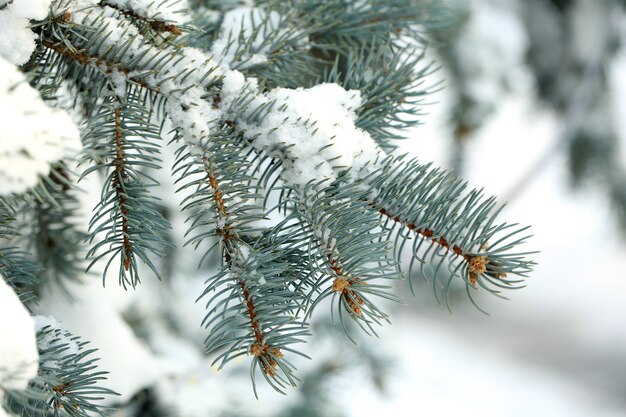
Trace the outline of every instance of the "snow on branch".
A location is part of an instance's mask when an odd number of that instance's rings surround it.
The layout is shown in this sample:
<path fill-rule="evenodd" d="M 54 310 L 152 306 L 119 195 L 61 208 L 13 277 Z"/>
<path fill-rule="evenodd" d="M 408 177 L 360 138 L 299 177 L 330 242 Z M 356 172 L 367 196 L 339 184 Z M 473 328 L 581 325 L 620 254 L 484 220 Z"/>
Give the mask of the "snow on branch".
<path fill-rule="evenodd" d="M 446 173 L 395 155 L 385 135 L 394 129 L 409 126 L 417 112 L 404 107 L 417 104 L 426 91 L 417 89 L 427 70 L 413 74 L 413 63 L 396 52 L 400 33 L 416 35 L 413 22 L 425 13 L 425 3 L 373 0 L 348 6 L 338 1 L 322 5 L 288 2 L 309 27 L 283 30 L 284 6 L 272 3 L 261 8 L 226 11 L 212 43 L 202 49 L 187 45 L 187 36 L 163 36 L 161 31 L 177 35 L 175 17 L 164 4 L 130 0 L 70 0 L 53 4 L 51 17 L 33 26 L 39 43 L 31 62 L 33 84 L 49 93 L 70 91 L 85 120 L 85 175 L 98 171 L 106 173 L 102 195 L 90 225 L 90 266 L 105 260 L 104 275 L 117 259 L 121 285 L 134 287 L 139 281 L 138 259 L 159 275 L 155 260 L 164 256 L 169 225 L 151 188 L 158 186 L 147 171 L 162 168 L 159 142 L 167 125 L 180 147 L 174 169 L 185 197 L 181 208 L 188 217 L 187 243 L 198 247 L 210 238 L 217 238 L 223 266 L 207 282 L 202 298 L 206 300 L 207 350 L 222 364 L 242 355 L 252 356 L 251 373 L 253 381 L 258 370 L 277 391 L 298 382 L 286 352 L 301 353 L 292 346 L 307 336 L 311 311 L 327 297 L 334 299 L 341 322 L 346 314 L 369 332 L 388 317 L 378 307 L 379 298 L 395 299 L 378 279 L 397 279 L 400 251 L 412 236 L 414 261 L 434 267 L 434 281 L 447 268 L 446 292 L 454 278 L 460 278 L 468 290 L 482 288 L 493 293 L 520 285 L 511 275 L 526 276 L 533 264 L 516 248 L 527 240 L 523 229 L 499 222 L 497 203 L 476 190 L 466 192 L 466 184 Z M 284 48 L 301 50 L 289 58 L 301 81 L 298 88 L 281 87 L 284 75 L 273 80 L 251 77 L 246 63 L 272 66 L 270 55 L 281 50 L 271 37 L 288 39 Z M 265 207 L 271 193 L 280 189 L 279 207 L 285 210 L 284 216 L 269 227 L 265 221 L 276 207 Z M 320 23 L 302 17 L 313 10 L 319 13 Z M 9 14 L 11 4 L 0 11 Z"/>
<path fill-rule="evenodd" d="M 41 178 L 49 173 L 51 164 L 66 158 L 74 158 L 81 147 L 78 130 L 67 113 L 62 110 L 54 109 L 46 105 L 37 91 L 30 86 L 22 73 L 13 65 L 0 57 L 0 112 L 3 121 L 0 127 L 0 195 L 5 195 L 22 193 L 35 186 Z"/>

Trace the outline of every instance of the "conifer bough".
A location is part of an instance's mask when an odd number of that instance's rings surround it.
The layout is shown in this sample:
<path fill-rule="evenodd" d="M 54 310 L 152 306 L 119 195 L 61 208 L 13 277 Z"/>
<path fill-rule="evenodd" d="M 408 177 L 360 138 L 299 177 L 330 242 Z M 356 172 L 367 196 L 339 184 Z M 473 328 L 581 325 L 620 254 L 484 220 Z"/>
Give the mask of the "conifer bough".
<path fill-rule="evenodd" d="M 260 375 L 277 390 L 298 384 L 290 356 L 302 354 L 297 347 L 309 334 L 308 321 L 321 300 L 331 298 L 333 312 L 345 328 L 352 320 L 370 334 L 388 317 L 378 306 L 382 298 L 396 299 L 391 290 L 393 281 L 419 274 L 434 283 L 436 297 L 445 297 L 455 280 L 463 283 L 471 300 L 479 289 L 498 295 L 504 289 L 518 288 L 534 264 L 519 247 L 527 238 L 524 228 L 499 221 L 499 204 L 448 173 L 397 153 L 393 140 L 402 138 L 402 130 L 416 124 L 421 100 L 432 90 L 424 85 L 433 68 L 424 64 L 422 31 L 429 26 L 446 24 L 446 10 L 436 1 L 417 0 L 319 1 L 259 1 L 255 7 L 190 3 L 190 9 L 177 11 L 176 4 L 123 0 L 60 0 L 52 2 L 47 16 L 31 24 L 36 40 L 32 55 L 24 66 L 32 85 L 46 98 L 65 96 L 83 117 L 81 176 L 103 173 L 106 179 L 86 237 L 88 265 L 108 276 L 115 267 L 123 287 L 138 286 L 143 263 L 160 277 L 158 262 L 170 248 L 168 220 L 154 191 L 158 186 L 149 171 L 164 168 L 159 155 L 171 148 L 161 143 L 164 138 L 177 147 L 173 169 L 188 226 L 186 243 L 200 247 L 215 238 L 223 261 L 217 273 L 208 279 L 200 300 L 206 304 L 207 350 L 221 365 L 239 356 L 251 356 L 252 382 Z M 32 201 L 50 201 L 62 208 L 77 190 L 65 186 L 76 179 L 63 175 L 63 188 L 49 178 L 30 192 L 4 198 L 7 213 L 1 227 L 10 222 L 12 209 Z M 399 266 L 400 255 L 408 244 L 413 257 L 406 271 Z"/>

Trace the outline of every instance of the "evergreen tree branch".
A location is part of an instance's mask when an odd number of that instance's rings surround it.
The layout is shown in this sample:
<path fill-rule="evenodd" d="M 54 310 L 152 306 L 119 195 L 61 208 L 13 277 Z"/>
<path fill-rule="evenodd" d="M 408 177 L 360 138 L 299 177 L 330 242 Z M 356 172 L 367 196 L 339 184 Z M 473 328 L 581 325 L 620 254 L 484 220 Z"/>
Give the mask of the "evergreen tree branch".
<path fill-rule="evenodd" d="M 38 184 L 24 193 L 0 198 L 0 239 L 6 240 L 7 244 L 0 244 L 0 272 L 14 289 L 23 302 L 36 301 L 42 285 L 56 284 L 69 296 L 65 280 L 78 281 L 83 272 L 81 253 L 81 248 L 84 235 L 75 224 L 79 202 L 73 192 L 77 191 L 65 162 L 59 161 L 51 165 L 48 176 L 41 176 Z M 25 230 L 21 234 L 16 228 Z"/>
<path fill-rule="evenodd" d="M 0 201 L 0 273 L 6 281 L 15 291 L 23 303 L 36 300 L 40 281 L 39 275 L 40 267 L 31 258 L 27 252 L 14 245 L 13 240 L 19 236 L 18 232 L 11 224 L 15 219 L 15 214 L 10 203 L 3 197 Z"/>
<path fill-rule="evenodd" d="M 144 78 L 130 75 L 131 70 L 122 66 L 117 62 L 105 59 L 100 54 L 90 54 L 84 51 L 78 51 L 62 43 L 53 41 L 46 39 L 42 39 L 41 44 L 45 47 L 81 65 L 87 66 L 100 71 L 105 67 L 107 72 L 118 71 L 125 75 L 129 81 L 138 85 L 154 93 L 160 92 L 158 87 L 150 85 Z"/>
<path fill-rule="evenodd" d="M 367 332 L 376 333 L 371 324 L 381 324 L 382 320 L 388 321 L 387 315 L 380 310 L 371 298 L 376 297 L 398 301 L 389 291 L 390 286 L 377 283 L 380 279 L 399 279 L 388 256 L 388 245 L 384 242 L 379 242 L 378 221 L 363 203 L 353 200 L 354 195 L 359 192 L 356 187 L 336 184 L 332 185 L 323 181 L 317 184 L 311 184 L 303 190 L 295 189 L 293 201 L 301 226 L 307 233 L 309 250 L 316 258 L 318 278 L 312 285 L 309 296 L 312 304 L 307 307 L 309 316 L 313 311 L 314 307 L 326 297 L 338 298 L 337 308 L 342 326 L 348 331 L 343 319 L 344 311 Z M 321 290 L 327 283 L 331 285 Z M 318 297 L 313 295 L 319 291 Z"/>
<path fill-rule="evenodd" d="M 46 325 L 37 332 L 37 337 L 39 356 L 39 365 L 38 376 L 29 382 L 29 387 L 24 391 L 10 390 L 6 392 L 5 405 L 12 412 L 24 417 L 40 417 L 44 416 L 67 417 L 86 417 L 97 415 L 104 417 L 110 415 L 110 407 L 103 406 L 98 403 L 108 396 L 117 395 L 114 391 L 99 385 L 102 381 L 106 380 L 107 371 L 96 371 L 98 359 L 93 357 L 97 349 L 87 349 L 87 343 L 63 329 L 50 325 Z"/>
<path fill-rule="evenodd" d="M 138 269 L 137 258 L 142 260 L 157 276 L 161 276 L 148 253 L 152 253 L 157 258 L 162 257 L 168 244 L 164 239 L 165 233 L 169 225 L 158 208 L 158 199 L 148 193 L 148 189 L 157 184 L 142 172 L 143 168 L 158 168 L 160 160 L 155 156 L 159 151 L 152 141 L 160 139 L 160 128 L 152 124 L 140 98 L 131 85 L 123 99 L 116 93 L 111 94 L 108 101 L 109 107 L 103 109 L 92 118 L 98 121 L 93 123 L 91 131 L 85 134 L 84 140 L 89 158 L 97 162 L 84 172 L 83 177 L 101 168 L 109 172 L 105 182 L 101 200 L 90 223 L 90 234 L 87 240 L 92 244 L 97 238 L 104 237 L 93 246 L 86 255 L 92 259 L 88 269 L 92 268 L 101 258 L 110 257 L 103 271 L 104 278 L 113 259 L 119 256 L 120 261 L 119 276 L 120 285 L 134 287 L 140 282 Z M 133 114 L 129 118 L 126 113 Z"/>
<path fill-rule="evenodd" d="M 53 284 L 59 287 L 71 299 L 71 293 L 66 281 L 81 282 L 81 278 L 84 272 L 84 257 L 83 244 L 86 234 L 80 230 L 76 223 L 79 213 L 79 202 L 74 193 L 78 191 L 72 181 L 72 176 L 62 162 L 51 168 L 48 182 L 42 184 L 51 197 L 51 201 L 42 201 L 36 200 L 32 206 L 34 218 L 34 224 L 29 243 L 41 268 L 40 273 L 45 284 Z"/>
<path fill-rule="evenodd" d="M 370 207 L 378 212 L 385 219 L 402 228 L 390 227 L 389 234 L 396 234 L 395 244 L 397 253 L 401 252 L 407 241 L 408 233 L 412 233 L 418 238 L 413 240 L 413 261 L 420 261 L 422 274 L 426 277 L 424 266 L 427 262 L 436 266 L 431 278 L 435 284 L 444 261 L 448 260 L 448 280 L 443 284 L 446 298 L 453 278 L 460 276 L 466 283 L 468 295 L 474 301 L 469 288 L 483 288 L 498 296 L 501 289 L 519 288 L 521 280 L 509 278 L 509 274 L 525 277 L 535 263 L 524 258 L 532 252 L 516 253 L 513 249 L 525 242 L 529 236 L 522 234 L 529 228 L 503 223 L 495 223 L 502 208 L 497 208 L 495 198 L 484 198 L 479 190 L 465 191 L 467 184 L 452 175 L 413 160 L 389 157 L 383 164 L 382 169 L 367 181 L 374 189 L 369 198 Z M 422 252 L 422 243 L 426 243 L 426 249 Z M 409 275 L 414 266 L 411 261 Z"/>
<path fill-rule="evenodd" d="M 111 185 L 115 190 L 118 203 L 118 207 L 121 214 L 122 254 L 122 263 L 126 271 L 130 270 L 131 259 L 133 251 L 133 246 L 130 239 L 128 220 L 128 208 L 126 202 L 126 195 L 124 189 L 124 181 L 128 178 L 128 174 L 125 170 L 125 149 L 124 136 L 122 130 L 122 117 L 119 96 L 113 96 L 114 110 L 114 127 L 115 149 L 115 156 L 112 163 L 115 173 L 113 176 Z"/>
<path fill-rule="evenodd" d="M 262 231 L 249 224 L 253 220 L 257 220 L 262 213 L 261 208 L 254 204 L 256 196 L 249 178 L 240 174 L 248 170 L 246 158 L 236 155 L 239 149 L 230 127 L 225 123 L 221 130 L 212 134 L 208 139 L 200 144 L 186 144 L 178 150 L 178 157 L 174 171 L 185 184 L 179 189 L 194 189 L 182 203 L 184 212 L 189 213 L 188 243 L 198 244 L 211 236 L 218 237 L 222 252 L 223 266 L 217 274 L 207 280 L 207 287 L 201 298 L 215 293 L 206 303 L 209 309 L 203 323 L 210 330 L 205 344 L 209 353 L 227 347 L 226 351 L 214 359 L 223 363 L 243 354 L 252 354 L 251 378 L 255 381 L 255 371 L 258 366 L 267 381 L 278 390 L 286 384 L 295 385 L 297 379 L 293 374 L 293 365 L 286 361 L 283 350 L 294 351 L 289 345 L 302 341 L 298 338 L 307 334 L 305 325 L 296 321 L 292 313 L 295 308 L 296 294 L 288 288 L 297 279 L 289 269 L 289 254 L 298 248 L 283 249 L 283 241 L 271 233 L 263 238 L 255 237 Z"/>
<path fill-rule="evenodd" d="M 436 69 L 432 62 L 423 66 L 426 48 L 419 49 L 415 46 L 407 46 L 403 48 L 397 48 L 390 42 L 386 44 L 378 41 L 356 47 L 344 56 L 338 56 L 333 66 L 325 77 L 326 82 L 338 83 L 348 90 L 356 90 L 361 92 L 363 99 L 361 106 L 356 110 L 358 116 L 356 126 L 367 131 L 384 150 L 392 151 L 396 146 L 393 140 L 402 139 L 401 131 L 418 124 L 418 116 L 422 115 L 420 106 L 425 98 L 436 91 L 436 84 L 425 87 L 426 79 L 431 76 Z"/>
<path fill-rule="evenodd" d="M 514 249 L 526 239 L 517 237 L 519 230 L 501 238 L 496 234 L 508 231 L 509 225 L 496 223 L 495 199 L 484 199 L 477 190 L 464 194 L 465 185 L 445 174 L 394 156 L 384 157 L 391 146 L 386 137 L 392 130 L 413 124 L 417 111 L 405 110 L 404 104 L 416 105 L 426 92 L 417 88 L 427 70 L 416 75 L 411 68 L 415 62 L 398 53 L 398 35 L 411 33 L 416 36 L 414 2 L 372 0 L 355 4 L 335 0 L 322 5 L 315 1 L 289 2 L 298 6 L 293 16 L 318 13 L 319 23 L 306 16 L 302 37 L 296 29 L 262 43 L 257 52 L 269 47 L 269 56 L 278 57 L 285 46 L 285 69 L 304 70 L 303 62 L 316 63 L 293 86 L 309 82 L 313 87 L 294 90 L 276 87 L 287 80 L 272 69 L 272 64 L 247 67 L 242 63 L 262 26 L 253 27 L 253 34 L 233 41 L 242 60 L 219 64 L 219 55 L 161 40 L 137 28 L 148 22 L 102 4 L 89 11 L 72 10 L 39 26 L 41 72 L 51 76 L 41 88 L 51 92 L 66 84 L 83 99 L 88 128 L 84 138 L 89 166 L 84 175 L 97 171 L 107 172 L 101 200 L 90 223 L 91 266 L 108 257 L 104 275 L 114 259 L 120 259 L 120 284 L 135 286 L 139 281 L 136 257 L 157 273 L 151 259 L 162 256 L 167 223 L 157 209 L 158 201 L 147 191 L 157 183 L 145 174 L 145 168 L 160 168 L 157 143 L 167 121 L 182 144 L 174 170 L 183 183 L 178 192 L 191 192 L 181 203 L 189 224 L 187 243 L 198 246 L 215 236 L 220 241 L 222 264 L 218 272 L 206 281 L 207 313 L 203 325 L 209 329 L 205 345 L 208 352 L 220 351 L 214 361 L 224 364 L 237 356 L 252 355 L 251 375 L 254 382 L 257 369 L 276 390 L 296 383 L 295 368 L 284 356 L 287 351 L 302 354 L 291 346 L 308 334 L 307 320 L 316 305 L 330 295 L 342 321 L 346 313 L 367 331 L 387 318 L 373 298 L 395 298 L 376 279 L 399 278 L 388 241 L 395 239 L 396 260 L 410 233 L 414 236 L 414 260 L 435 265 L 434 283 L 443 264 L 450 271 L 446 292 L 454 276 L 460 276 L 468 289 L 480 286 L 492 292 L 518 284 L 503 274 L 525 274 L 533 264 Z M 268 195 L 279 188 L 286 219 L 272 227 L 261 227 Z M 316 85 L 319 79 L 336 81 L 354 92 L 333 84 Z M 381 229 L 381 220 L 398 225 L 390 230 Z M 245 78 L 255 70 L 268 79 Z M 308 35 L 310 45 L 296 44 Z M 256 153 L 257 166 L 248 159 Z"/>

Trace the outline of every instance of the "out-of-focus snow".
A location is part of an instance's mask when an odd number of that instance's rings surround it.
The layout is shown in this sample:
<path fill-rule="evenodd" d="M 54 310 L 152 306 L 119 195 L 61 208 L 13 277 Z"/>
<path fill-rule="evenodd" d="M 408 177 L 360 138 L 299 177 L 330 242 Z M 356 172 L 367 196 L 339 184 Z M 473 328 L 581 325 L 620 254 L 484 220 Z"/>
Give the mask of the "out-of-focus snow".
<path fill-rule="evenodd" d="M 0 332 L 2 336 L 0 344 L 0 415 L 2 415 L 2 403 L 4 395 L 4 391 L 9 389 L 20 390 L 26 389 L 29 380 L 37 375 L 38 365 L 38 355 L 34 323 L 29 313 L 23 305 L 11 287 L 5 282 L 4 277 L 0 276 L 0 325 Z"/>
<path fill-rule="evenodd" d="M 626 138 L 626 113 L 626 100 L 623 98 L 626 91 L 626 76 L 623 75 L 626 71 L 626 51 L 617 55 L 609 67 L 609 77 L 611 85 L 614 87 L 614 93 L 611 95 L 613 110 L 614 108 L 612 121 L 616 130 L 621 133 L 621 139 Z M 626 145 L 620 147 L 620 159 L 622 166 L 626 166 Z M 626 20 L 625 18 L 624 32 L 626 35 Z"/>
<path fill-rule="evenodd" d="M 386 387 L 386 395 L 377 394 L 368 390 L 366 384 L 355 384 L 360 387 L 345 397 L 350 399 L 350 416 L 409 416 L 450 417 L 454 416 L 479 417 L 518 417 L 539 416 L 562 417 L 613 417 L 624 416 L 622 411 L 599 402 L 584 386 L 555 374 L 548 369 L 543 369 L 510 359 L 493 348 L 493 341 L 498 335 L 487 335 L 480 341 L 469 342 L 463 334 L 456 334 L 441 321 L 435 322 L 418 317 L 404 315 L 396 318 L 394 326 L 386 329 L 381 336 L 393 346 L 390 352 L 396 360 L 396 372 Z M 350 378 L 355 381 L 364 379 Z"/>
<path fill-rule="evenodd" d="M 596 62 L 601 57 L 598 55 L 604 52 L 602 46 L 610 43 L 612 34 L 612 26 L 616 24 L 615 19 L 619 14 L 612 13 L 611 8 L 606 6 L 606 0 L 577 0 L 577 7 L 573 9 L 571 18 L 572 24 L 575 28 L 572 32 L 573 37 L 572 48 L 578 61 L 581 62 Z"/>
<path fill-rule="evenodd" d="M 465 24 L 454 48 L 459 60 L 462 64 L 459 69 L 472 82 L 467 85 L 467 93 L 474 103 L 472 110 L 475 114 L 468 115 L 471 119 L 480 122 L 493 110 L 493 106 L 500 101 L 508 86 L 515 83 L 523 63 L 528 41 L 526 33 L 522 23 L 516 13 L 512 9 L 486 1 L 477 1 L 469 1 L 469 20 Z"/>
<path fill-rule="evenodd" d="M 43 295 L 40 305 L 35 309 L 43 314 L 51 315 L 60 322 L 64 328 L 90 342 L 93 347 L 99 349 L 97 356 L 101 359 L 98 364 L 99 369 L 111 372 L 103 384 L 118 392 L 122 396 L 107 398 L 107 401 L 126 401 L 139 390 L 155 383 L 166 374 L 173 364 L 153 353 L 151 349 L 134 334 L 132 329 L 122 316 L 123 307 L 134 300 L 135 293 L 127 292 L 115 285 L 103 289 L 96 279 L 83 285 L 74 287 L 72 291 L 77 300 L 73 303 L 59 302 L 60 294 L 48 293 Z"/>
<path fill-rule="evenodd" d="M 81 144 L 78 130 L 68 114 L 61 110 L 48 107 L 43 101 L 36 90 L 28 84 L 23 74 L 12 64 L 0 57 L 0 113 L 3 117 L 0 127 L 0 195 L 25 191 L 36 184 L 40 176 L 48 174 L 50 168 L 50 164 L 75 155 Z"/>
<path fill-rule="evenodd" d="M 452 316 L 444 309 L 432 311 L 418 306 L 418 315 L 396 317 L 393 327 L 382 332 L 381 340 L 393 339 L 391 354 L 401 364 L 402 372 L 391 379 L 393 395 L 381 397 L 368 390 L 357 392 L 350 404 L 351 415 L 401 414 L 410 408 L 412 414 L 447 417 L 461 414 L 465 416 L 623 416 L 626 408 L 623 401 L 626 378 L 626 331 L 623 324 L 626 320 L 626 246 L 620 237 L 603 194 L 591 186 L 575 193 L 570 189 L 563 147 L 551 157 L 522 192 L 514 196 L 503 213 L 504 219 L 532 225 L 533 237 L 527 246 L 529 250 L 541 250 L 532 258 L 539 263 L 524 289 L 504 294 L 513 300 L 507 302 L 485 295 L 479 301 L 494 317 L 483 316 L 470 305 L 452 304 L 457 316 Z M 510 195 L 511 189 L 546 152 L 551 152 L 563 129 L 555 115 L 543 108 L 535 107 L 531 90 L 502 99 L 497 112 L 467 147 L 466 176 L 472 186 L 485 188 L 485 192 L 503 198 Z M 443 166 L 447 164 L 450 133 L 445 110 L 448 103 L 445 92 L 437 96 L 439 103 L 430 107 L 431 114 L 405 148 L 427 161 Z M 612 64 L 610 75 L 617 109 L 626 110 L 626 60 L 622 57 Z M 416 305 L 432 298 L 429 287 L 425 285 Z M 626 125 L 617 117 L 622 144 L 626 139 Z"/>

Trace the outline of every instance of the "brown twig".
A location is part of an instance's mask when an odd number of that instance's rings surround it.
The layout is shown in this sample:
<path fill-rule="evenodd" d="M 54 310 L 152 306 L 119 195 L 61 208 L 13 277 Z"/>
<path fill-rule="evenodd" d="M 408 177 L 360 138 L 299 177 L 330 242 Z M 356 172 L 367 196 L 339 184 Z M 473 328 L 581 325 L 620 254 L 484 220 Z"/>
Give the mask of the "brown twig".
<path fill-rule="evenodd" d="M 270 377 L 274 377 L 278 366 L 274 358 L 281 358 L 284 356 L 279 348 L 269 346 L 264 340 L 265 336 L 258 321 L 253 300 L 242 279 L 239 283 L 250 320 L 251 326 L 253 330 L 255 341 L 250 348 L 250 353 L 259 359 L 263 372 Z"/>
<path fill-rule="evenodd" d="M 152 29 L 158 32 L 169 32 L 175 36 L 179 36 L 183 33 L 177 25 L 160 20 L 143 16 L 138 14 L 132 10 L 127 10 L 122 8 L 118 6 L 105 1 L 101 1 L 99 6 L 107 6 L 116 10 L 120 12 L 120 13 L 133 19 L 140 20 L 150 25 Z"/>
<path fill-rule="evenodd" d="M 83 51 L 79 51 L 73 50 L 61 43 L 57 42 L 52 42 L 43 38 L 40 43 L 47 48 L 52 50 L 66 57 L 83 65 L 88 65 L 101 71 L 104 66 L 108 71 L 112 71 L 116 70 L 128 76 L 131 71 L 129 69 L 121 67 L 118 63 L 114 63 L 102 58 L 97 55 L 89 54 Z M 143 79 L 129 76 L 128 80 L 155 93 L 159 93 L 161 89 L 150 85 Z"/>
<path fill-rule="evenodd" d="M 488 272 L 488 266 L 490 263 L 495 267 L 497 266 L 485 256 L 475 255 L 468 252 L 456 245 L 452 245 L 442 236 L 437 237 L 434 230 L 426 228 L 419 228 L 413 223 L 405 223 L 399 216 L 395 216 L 390 213 L 384 208 L 378 208 L 372 203 L 372 207 L 376 208 L 380 214 L 390 219 L 395 222 L 403 225 L 412 231 L 426 239 L 430 239 L 430 241 L 454 253 L 465 260 L 468 265 L 468 280 L 471 285 L 476 286 L 479 278 L 482 274 Z M 500 272 L 489 273 L 498 278 L 502 278 L 506 277 L 506 273 Z"/>
<path fill-rule="evenodd" d="M 276 360 L 284 356 L 279 348 L 269 346 L 265 341 L 265 336 L 258 319 L 253 298 L 248 289 L 244 280 L 239 280 L 238 284 L 241 290 L 255 341 L 250 347 L 250 353 L 256 357 L 259 361 L 263 372 L 270 377 L 275 377 L 278 365 Z M 219 183 L 216 176 L 212 170 L 208 158 L 203 159 L 206 175 L 213 192 L 213 198 L 216 204 L 217 215 L 221 218 L 227 218 L 228 212 Z M 228 249 L 235 237 L 231 226 L 227 222 L 224 226 L 216 230 L 217 235 L 220 236 L 225 246 L 223 254 L 224 259 L 228 266 L 232 266 L 232 257 Z"/>
<path fill-rule="evenodd" d="M 358 316 L 362 315 L 362 309 L 360 306 L 364 304 L 363 300 L 353 288 L 353 284 L 363 281 L 359 278 L 353 278 L 346 275 L 340 266 L 339 261 L 335 259 L 334 260 L 330 254 L 327 257 L 331 268 L 336 275 L 333 281 L 332 288 L 333 291 L 339 293 L 341 297 L 343 297 L 347 305 L 351 312 Z"/>
<path fill-rule="evenodd" d="M 461 248 L 456 245 L 450 247 L 450 245 L 445 238 L 441 237 L 437 238 L 431 238 L 436 234 L 433 230 L 426 228 L 417 228 L 415 224 L 411 223 L 404 223 L 399 216 L 394 216 L 388 212 L 385 208 L 381 208 L 377 210 L 383 215 L 387 217 L 395 222 L 402 224 L 410 230 L 434 242 L 447 249 L 451 250 L 458 255 L 469 261 L 471 257 L 471 255 L 465 253 Z"/>
<path fill-rule="evenodd" d="M 122 216 L 123 254 L 123 264 L 126 271 L 130 269 L 132 258 L 133 247 L 130 238 L 128 221 L 127 217 L 128 213 L 128 208 L 126 202 L 126 193 L 124 187 L 124 181 L 127 175 L 125 171 L 125 162 L 124 137 L 122 127 L 122 115 L 119 98 L 114 95 L 114 117 L 115 121 L 114 126 L 115 145 L 116 153 L 112 165 L 115 170 L 115 174 L 112 180 L 112 185 L 116 192 L 118 199 L 118 203 Z"/>

